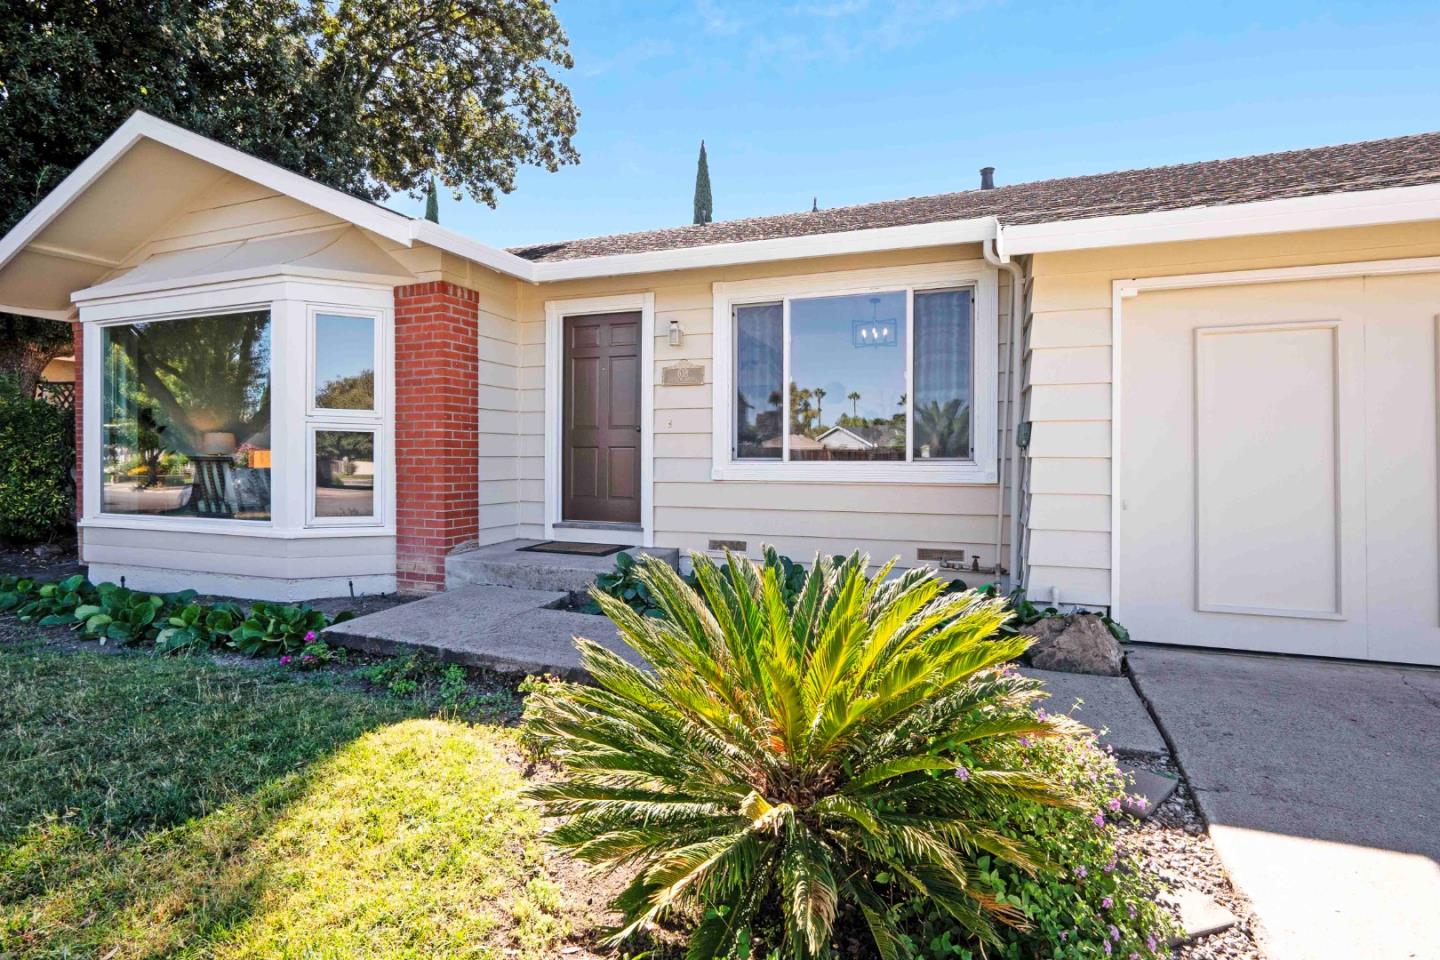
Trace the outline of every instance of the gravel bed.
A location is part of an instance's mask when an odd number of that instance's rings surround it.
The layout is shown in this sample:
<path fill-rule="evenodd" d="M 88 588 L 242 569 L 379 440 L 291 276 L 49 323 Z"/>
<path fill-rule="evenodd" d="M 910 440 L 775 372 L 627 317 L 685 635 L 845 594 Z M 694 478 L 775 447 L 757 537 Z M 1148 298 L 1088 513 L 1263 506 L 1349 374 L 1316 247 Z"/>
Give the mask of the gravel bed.
<path fill-rule="evenodd" d="M 1257 940 L 1259 922 L 1248 899 L 1233 887 L 1206 830 L 1206 826 L 1186 782 L 1171 760 L 1152 757 L 1137 757 L 1124 760 L 1129 765 L 1180 778 L 1176 792 L 1147 820 L 1131 822 L 1125 829 L 1132 834 L 1131 842 L 1140 847 L 1153 871 L 1173 888 L 1187 887 L 1207 894 L 1237 918 L 1237 923 L 1228 929 L 1180 947 L 1174 953 L 1181 960 L 1266 960 Z"/>

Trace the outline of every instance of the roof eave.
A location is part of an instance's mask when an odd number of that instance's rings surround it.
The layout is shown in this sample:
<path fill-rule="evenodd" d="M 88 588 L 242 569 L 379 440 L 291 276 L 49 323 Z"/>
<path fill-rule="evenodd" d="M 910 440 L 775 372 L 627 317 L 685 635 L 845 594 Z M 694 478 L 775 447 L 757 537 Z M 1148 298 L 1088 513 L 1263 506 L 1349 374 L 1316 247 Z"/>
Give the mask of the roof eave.
<path fill-rule="evenodd" d="M 536 281 L 541 283 L 610 276 L 682 270 L 882 251 L 981 242 L 996 237 L 997 221 L 993 216 L 971 219 L 729 243 L 554 261 L 535 261 Z"/>
<path fill-rule="evenodd" d="M 1244 203 L 1085 219 L 1002 226 L 1004 251 L 1009 255 L 1067 251 L 1124 246 L 1383 225 L 1440 219 L 1440 183 L 1415 186 L 1340 192 Z"/>

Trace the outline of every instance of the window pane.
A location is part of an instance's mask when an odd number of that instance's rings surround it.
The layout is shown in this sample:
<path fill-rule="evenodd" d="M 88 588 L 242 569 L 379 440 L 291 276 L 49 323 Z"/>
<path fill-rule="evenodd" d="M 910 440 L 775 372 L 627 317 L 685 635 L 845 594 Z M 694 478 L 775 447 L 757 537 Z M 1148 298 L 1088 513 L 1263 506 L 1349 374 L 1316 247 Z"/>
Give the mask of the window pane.
<path fill-rule="evenodd" d="M 374 318 L 321 314 L 315 316 L 315 360 L 316 408 L 374 410 Z"/>
<path fill-rule="evenodd" d="M 793 461 L 888 461 L 905 459 L 906 295 L 902 292 L 794 300 L 790 303 L 791 364 L 789 460 Z"/>
<path fill-rule="evenodd" d="M 957 290 L 916 292 L 914 296 L 914 324 L 915 354 L 913 368 L 915 395 L 913 407 L 914 460 L 971 458 L 972 356 L 972 290 Z"/>
<path fill-rule="evenodd" d="M 366 431 L 318 430 L 315 435 L 316 479 L 314 513 L 315 517 L 374 517 L 374 433 Z"/>
<path fill-rule="evenodd" d="M 735 310 L 736 344 L 736 433 L 734 445 L 736 459 L 778 459 L 782 456 L 781 411 L 783 389 L 783 308 L 781 303 L 737 306 Z"/>
<path fill-rule="evenodd" d="M 104 328 L 101 449 L 102 511 L 110 513 L 208 517 L 262 521 L 270 519 L 271 487 L 270 398 L 270 315 L 265 311 L 137 323 Z"/>

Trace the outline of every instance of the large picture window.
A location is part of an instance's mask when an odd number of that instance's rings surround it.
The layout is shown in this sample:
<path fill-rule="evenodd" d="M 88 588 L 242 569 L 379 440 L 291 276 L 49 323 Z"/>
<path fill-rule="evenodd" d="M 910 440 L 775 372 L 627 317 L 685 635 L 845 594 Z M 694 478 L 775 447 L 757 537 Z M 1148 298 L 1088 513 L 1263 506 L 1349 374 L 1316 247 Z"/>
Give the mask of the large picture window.
<path fill-rule="evenodd" d="M 265 521 L 271 520 L 271 449 L 270 314 L 266 310 L 221 315 L 137 322 L 102 328 L 102 512 L 109 513 Z"/>
<path fill-rule="evenodd" d="M 733 306 L 735 411 L 732 452 L 735 460 L 856 463 L 967 460 L 973 456 L 974 292 L 969 286 L 949 289 L 890 290 L 848 295 L 790 298 L 772 302 Z"/>

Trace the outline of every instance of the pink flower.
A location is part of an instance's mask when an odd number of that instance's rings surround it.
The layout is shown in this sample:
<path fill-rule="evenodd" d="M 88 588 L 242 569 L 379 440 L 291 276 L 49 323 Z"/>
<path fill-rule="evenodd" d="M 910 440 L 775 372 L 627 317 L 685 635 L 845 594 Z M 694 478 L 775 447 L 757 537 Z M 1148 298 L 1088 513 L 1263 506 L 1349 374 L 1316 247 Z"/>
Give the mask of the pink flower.
<path fill-rule="evenodd" d="M 1112 939 L 1117 942 L 1121 939 L 1121 934 L 1117 927 L 1113 924 L 1108 927 Z"/>
<path fill-rule="evenodd" d="M 279 658 L 279 663 L 283 666 L 288 665 L 292 662 L 292 657 L 288 655 L 284 655 Z"/>
<path fill-rule="evenodd" d="M 1103 827 L 1106 821 L 1103 813 L 1096 813 L 1092 818 L 1092 820 L 1097 827 Z"/>
<path fill-rule="evenodd" d="M 1104 873 L 1111 873 L 1116 869 L 1117 863 L 1116 859 L 1112 858 L 1102 869 Z"/>
<path fill-rule="evenodd" d="M 955 777 L 963 782 L 970 780 L 970 772 L 963 766 L 957 766 L 954 771 Z"/>
<path fill-rule="evenodd" d="M 1073 872 L 1075 877 L 1083 879 L 1087 876 L 1088 872 L 1085 866 L 1081 865 L 1074 868 Z"/>
<path fill-rule="evenodd" d="M 1112 954 L 1112 949 L 1111 945 L 1109 941 L 1105 941 L 1103 944 L 1104 952 L 1108 955 Z"/>
<path fill-rule="evenodd" d="M 1106 804 L 1107 808 L 1113 812 L 1117 812 L 1121 809 L 1122 805 L 1120 798 L 1116 797 L 1112 797 Z"/>
<path fill-rule="evenodd" d="M 1113 907 L 1113 901 L 1111 897 L 1107 896 L 1102 898 L 1101 905 L 1103 909 L 1109 909 Z"/>
<path fill-rule="evenodd" d="M 304 637 L 304 641 L 307 643 L 313 643 L 317 638 L 316 632 L 312 630 L 307 632 Z"/>

